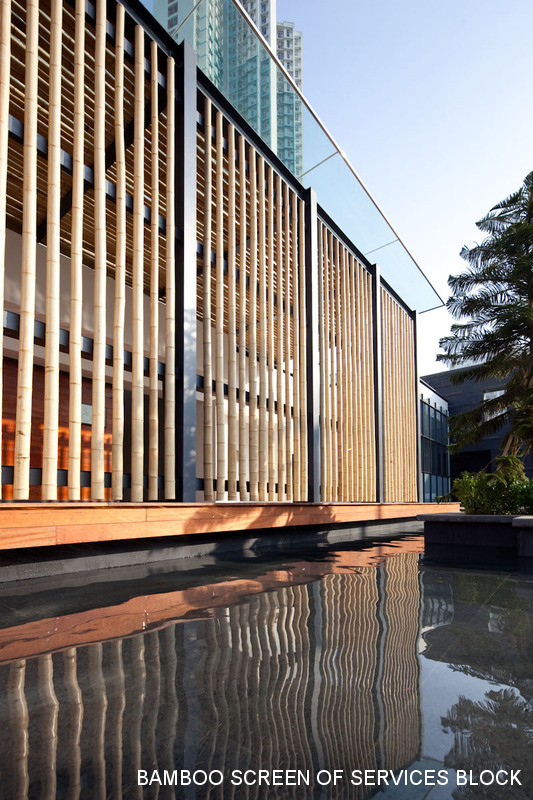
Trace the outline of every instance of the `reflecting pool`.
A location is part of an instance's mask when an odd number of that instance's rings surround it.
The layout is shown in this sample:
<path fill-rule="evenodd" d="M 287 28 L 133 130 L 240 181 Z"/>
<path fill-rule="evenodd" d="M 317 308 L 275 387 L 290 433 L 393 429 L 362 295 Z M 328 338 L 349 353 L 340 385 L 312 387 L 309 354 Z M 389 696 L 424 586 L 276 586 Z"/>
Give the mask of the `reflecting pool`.
<path fill-rule="evenodd" d="M 395 541 L 288 556 L 276 559 L 190 559 L 153 568 L 110 570 L 89 575 L 5 585 L 0 592 L 0 798 L 16 798 L 353 798 L 382 797 L 392 800 L 503 798 L 530 800 L 533 796 L 533 582 L 530 576 L 445 569 L 424 564 L 422 538 L 410 537 Z"/>

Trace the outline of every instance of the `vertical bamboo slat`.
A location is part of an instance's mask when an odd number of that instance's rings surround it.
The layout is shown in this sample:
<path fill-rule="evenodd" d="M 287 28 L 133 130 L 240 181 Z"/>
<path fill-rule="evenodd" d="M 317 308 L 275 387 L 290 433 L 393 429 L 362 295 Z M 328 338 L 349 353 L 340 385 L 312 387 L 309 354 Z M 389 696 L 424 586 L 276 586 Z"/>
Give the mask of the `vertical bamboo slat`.
<path fill-rule="evenodd" d="M 239 136 L 239 183 L 240 187 L 239 206 L 239 235 L 240 239 L 239 250 L 239 496 L 241 500 L 248 500 L 247 481 L 247 454 L 248 448 L 246 414 L 246 268 L 247 234 L 246 149 L 244 137 Z"/>
<path fill-rule="evenodd" d="M 286 487 L 287 501 L 292 502 L 293 498 L 293 473 L 292 458 L 293 454 L 292 443 L 292 421 L 291 374 L 291 260 L 291 253 L 290 240 L 291 242 L 289 191 L 288 185 L 284 183 L 283 201 L 284 205 L 285 259 L 284 279 L 285 325 L 285 402 L 286 418 L 285 423 L 286 445 Z"/>
<path fill-rule="evenodd" d="M 69 352 L 69 451 L 68 474 L 68 500 L 80 500 L 81 440 L 82 369 L 81 354 L 83 283 L 83 204 L 84 182 L 84 132 L 85 128 L 84 111 L 85 68 L 85 0 L 76 0 L 75 19 L 74 70 L 74 113 L 73 146 L 72 208 L 71 223 L 71 263 L 70 267 L 71 283 L 70 309 Z"/>
<path fill-rule="evenodd" d="M 342 323 L 341 280 L 341 259 L 339 241 L 335 237 L 334 242 L 335 297 L 335 318 L 336 358 L 336 373 L 337 429 L 338 474 L 337 495 L 338 500 L 344 500 L 344 454 L 345 450 L 344 443 L 344 436 L 345 432 L 343 406 L 343 366 L 342 353 L 343 349 L 342 332 Z"/>
<path fill-rule="evenodd" d="M 351 458 L 352 479 L 351 484 L 353 500 L 361 500 L 361 494 L 357 485 L 357 455 L 359 447 L 358 427 L 359 405 L 357 401 L 358 386 L 360 381 L 361 369 L 358 363 L 357 355 L 360 342 L 357 335 L 356 320 L 356 280 L 355 275 L 358 268 L 357 262 L 350 253 L 350 271 L 349 275 L 350 283 L 349 335 L 351 343 L 351 389 L 350 393 L 351 417 L 351 445 L 352 449 Z"/>
<path fill-rule="evenodd" d="M 175 438 L 176 431 L 175 408 L 175 332 L 176 328 L 175 311 L 175 62 L 173 58 L 167 58 L 167 141 L 166 164 L 166 252 L 165 274 L 166 292 L 165 317 L 165 464 L 165 499 L 170 500 L 176 498 L 175 473 Z"/>
<path fill-rule="evenodd" d="M 8 148 L 10 73 L 11 36 L 11 0 L 5 0 L 0 7 L 0 314 L 3 320 L 4 307 L 6 240 L 6 204 L 7 182 Z M 0 327 L 0 421 L 3 417 L 3 323 Z M 2 428 L 0 424 L 0 476 L 2 468 Z M 2 483 L 0 479 L 0 500 L 2 497 Z"/>
<path fill-rule="evenodd" d="M 326 354 L 325 319 L 324 284 L 325 277 L 324 256 L 323 226 L 319 221 L 318 226 L 318 266 L 319 270 L 318 283 L 319 329 L 319 352 L 320 374 L 320 410 L 319 414 L 320 426 L 320 500 L 327 501 L 326 486 L 327 471 L 326 422 L 326 387 L 327 373 L 325 360 Z"/>
<path fill-rule="evenodd" d="M 292 199 L 292 275 L 293 297 L 293 423 L 294 474 L 293 479 L 293 499 L 298 502 L 302 499 L 301 494 L 301 475 L 302 465 L 301 461 L 300 398 L 300 339 L 299 316 L 300 312 L 299 301 L 299 270 L 298 266 L 299 252 L 298 200 L 294 193 Z"/>
<path fill-rule="evenodd" d="M 144 422 L 144 137 L 145 81 L 144 77 L 145 37 L 143 27 L 138 24 L 135 28 L 135 69 L 134 142 L 134 187 L 132 297 L 132 391 L 131 470 L 131 502 L 143 502 Z"/>
<path fill-rule="evenodd" d="M 62 47 L 62 0 L 51 0 L 48 126 L 47 224 L 46 273 L 46 305 L 44 416 L 43 437 L 43 464 L 41 494 L 43 500 L 57 500 L 58 432 L 59 394 L 59 340 L 60 318 L 60 211 L 61 189 L 61 69 Z"/>
<path fill-rule="evenodd" d="M 258 412 L 257 350 L 257 287 L 258 279 L 257 248 L 257 177 L 256 152 L 251 146 L 249 158 L 250 192 L 250 274 L 249 297 L 250 301 L 249 324 L 249 444 L 250 501 L 259 501 L 259 445 Z"/>
<path fill-rule="evenodd" d="M 298 266 L 299 282 L 299 314 L 300 336 L 299 356 L 300 362 L 300 438 L 301 460 L 301 500 L 308 501 L 308 456 L 307 433 L 307 355 L 306 334 L 307 330 L 306 307 L 305 243 L 305 201 L 299 200 L 299 262 Z"/>
<path fill-rule="evenodd" d="M 341 274 L 341 278 L 342 292 L 341 296 L 342 318 L 342 349 L 343 371 L 343 411 L 344 445 L 343 457 L 344 465 L 344 483 L 343 500 L 347 501 L 352 499 L 350 491 L 350 469 L 349 462 L 351 450 L 350 433 L 350 417 L 348 399 L 348 356 L 350 345 L 350 341 L 347 334 L 347 312 L 349 300 L 347 273 L 347 255 L 346 248 L 342 245 Z"/>
<path fill-rule="evenodd" d="M 116 188 L 116 245 L 115 268 L 115 289 L 113 323 L 113 380 L 112 391 L 113 419 L 112 430 L 113 434 L 112 447 L 112 500 L 118 501 L 123 499 L 124 427 L 124 347 L 125 301 L 126 235 L 126 176 L 124 126 L 124 41 L 125 9 L 119 3 L 116 8 L 115 51 L 115 120 Z"/>
<path fill-rule="evenodd" d="M 95 81 L 94 144 L 94 226 L 95 248 L 94 301 L 94 327 L 91 446 L 91 500 L 103 500 L 105 496 L 104 483 L 104 440 L 105 418 L 105 360 L 106 338 L 106 204 L 105 169 L 105 99 L 106 2 L 99 0 L 96 4 Z"/>
<path fill-rule="evenodd" d="M 283 250 L 282 213 L 282 183 L 278 174 L 276 180 L 276 232 L 277 254 L 277 308 L 276 312 L 277 326 L 277 416 L 278 438 L 278 501 L 285 500 L 286 472 L 285 449 L 285 418 L 283 390 L 284 392 L 283 373 L 284 347 L 283 293 L 283 277 L 285 262 Z"/>
<path fill-rule="evenodd" d="M 212 174 L 211 170 L 212 156 L 212 109 L 210 100 L 206 97 L 204 111 L 205 151 L 206 155 L 204 198 L 204 231 L 203 254 L 203 361 L 204 383 L 204 500 L 209 501 L 214 500 L 213 485 L 213 447 L 212 356 L 211 297 L 211 261 L 212 239 Z"/>
<path fill-rule="evenodd" d="M 367 379 L 366 383 L 367 393 L 367 405 L 368 433 L 366 450 L 371 466 L 372 481 L 369 485 L 368 489 L 369 493 L 368 499 L 374 499 L 376 490 L 375 450 L 374 425 L 374 401 L 373 386 L 372 337 L 371 333 L 372 329 L 372 279 L 369 273 L 365 271 L 364 275 L 366 282 L 365 304 L 366 312 L 366 321 L 367 357 L 366 361 L 367 369 Z"/>
<path fill-rule="evenodd" d="M 158 500 L 159 452 L 159 415 L 158 411 L 159 395 L 158 367 L 159 345 L 159 119 L 158 96 L 158 45 L 152 40 L 151 45 L 151 193 L 151 236 L 150 273 L 150 340 L 149 363 L 149 417 L 148 440 L 149 461 L 148 466 L 148 500 Z"/>
<path fill-rule="evenodd" d="M 29 499 L 30 450 L 33 373 L 36 265 L 36 198 L 37 176 L 36 169 L 37 147 L 38 42 L 39 10 L 38 0 L 27 0 L 25 77 L 23 195 L 21 295 L 17 390 L 17 399 L 14 466 L 14 486 L 13 495 L 15 500 Z"/>
<path fill-rule="evenodd" d="M 236 329 L 236 183 L 235 160 L 235 127 L 229 123 L 228 128 L 228 500 L 237 500 L 238 421 L 236 392 L 237 388 L 237 352 Z"/>
<path fill-rule="evenodd" d="M 330 313 L 330 274 L 328 254 L 328 236 L 326 227 L 322 226 L 323 269 L 324 275 L 324 307 L 325 311 L 324 322 L 325 355 L 324 359 L 325 381 L 325 406 L 326 446 L 325 490 L 324 497 L 326 501 L 332 501 L 332 473 L 333 469 L 332 452 L 332 420 L 331 411 L 332 407 L 331 398 L 333 376 L 331 370 L 331 353 L 332 347 Z"/>
<path fill-rule="evenodd" d="M 331 438 L 332 464 L 331 501 L 338 501 L 338 453 L 337 400 L 338 384 L 337 361 L 337 352 L 338 344 L 336 334 L 337 323 L 336 302 L 335 263 L 333 243 L 333 235 L 328 230 L 329 274 L 330 314 L 331 322 L 330 328 L 331 342 L 331 366 L 330 370 L 331 380 L 331 416 L 332 434 Z"/>
<path fill-rule="evenodd" d="M 215 320 L 216 340 L 215 378 L 216 382 L 216 436 L 217 446 L 216 450 L 217 458 L 216 479 L 217 483 L 216 500 L 225 500 L 226 458 L 226 435 L 224 389 L 224 233 L 223 162 L 223 113 L 217 110 L 216 115 L 216 316 Z"/>
<path fill-rule="evenodd" d="M 258 161 L 258 181 L 259 215 L 258 223 L 259 235 L 258 239 L 259 249 L 259 501 L 267 501 L 268 462 L 267 376 L 267 288 L 266 265 L 266 223 L 265 200 L 265 167 L 264 160 L 261 156 Z"/>
<path fill-rule="evenodd" d="M 269 406 L 268 417 L 268 497 L 269 501 L 275 501 L 275 487 L 276 479 L 275 466 L 276 444 L 275 411 L 275 340 L 274 317 L 275 313 L 274 300 L 274 273 L 275 269 L 274 252 L 274 170 L 269 166 L 268 171 L 268 240 L 267 244 L 268 266 L 267 311 L 267 347 L 268 369 L 268 402 Z"/>

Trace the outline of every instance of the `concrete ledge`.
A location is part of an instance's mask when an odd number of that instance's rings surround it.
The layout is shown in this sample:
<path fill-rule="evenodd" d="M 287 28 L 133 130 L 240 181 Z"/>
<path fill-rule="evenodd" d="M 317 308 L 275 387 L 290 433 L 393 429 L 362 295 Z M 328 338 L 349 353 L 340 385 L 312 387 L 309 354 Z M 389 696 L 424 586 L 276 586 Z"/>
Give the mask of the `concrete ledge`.
<path fill-rule="evenodd" d="M 504 568 L 516 568 L 519 564 L 519 530 L 514 523 L 517 518 L 510 515 L 499 515 L 432 514 L 419 516 L 419 520 L 424 521 L 425 551 L 427 557 L 454 563 L 473 564 L 497 566 Z"/>

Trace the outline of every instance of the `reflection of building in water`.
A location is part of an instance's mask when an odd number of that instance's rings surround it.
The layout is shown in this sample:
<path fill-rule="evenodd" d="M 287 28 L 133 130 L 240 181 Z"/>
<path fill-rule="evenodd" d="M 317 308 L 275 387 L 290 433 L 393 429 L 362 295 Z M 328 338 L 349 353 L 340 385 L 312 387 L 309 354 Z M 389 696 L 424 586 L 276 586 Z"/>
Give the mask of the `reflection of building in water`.
<path fill-rule="evenodd" d="M 76 796 L 80 786 L 92 787 L 93 797 L 143 796 L 141 787 L 135 793 L 137 769 L 220 769 L 227 775 L 234 769 L 309 769 L 314 776 L 319 769 L 400 769 L 421 757 L 419 666 L 417 655 L 419 616 L 417 554 L 388 559 L 381 569 L 360 567 L 353 575 L 331 574 L 322 580 L 262 592 L 237 605 L 217 608 L 206 616 L 119 640 L 96 643 L 0 666 L 0 759 L 6 797 L 54 797 L 68 789 L 69 796 Z M 284 787 L 278 790 L 232 788 L 227 780 L 223 797 L 313 797 L 316 787 Z M 360 798 L 371 795 L 375 789 L 350 786 L 348 779 L 327 796 Z M 166 788 L 159 797 L 182 797 L 182 789 Z M 222 790 L 213 788 L 211 796 L 222 797 Z"/>

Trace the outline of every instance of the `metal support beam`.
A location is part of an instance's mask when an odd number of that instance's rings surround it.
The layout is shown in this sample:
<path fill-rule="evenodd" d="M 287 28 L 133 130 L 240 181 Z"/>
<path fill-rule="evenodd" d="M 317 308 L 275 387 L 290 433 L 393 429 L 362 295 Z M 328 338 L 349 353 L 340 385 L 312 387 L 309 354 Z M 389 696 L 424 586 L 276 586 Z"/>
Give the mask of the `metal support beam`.
<path fill-rule="evenodd" d="M 176 85 L 177 95 L 182 98 L 182 104 L 176 116 L 176 305 L 176 500 L 193 503 L 196 499 L 196 282 L 197 275 L 196 264 L 197 243 L 196 238 L 196 171 L 197 81 L 196 54 L 185 40 L 180 47 L 180 57 L 177 63 L 177 76 Z"/>
<path fill-rule="evenodd" d="M 306 281 L 306 327 L 307 417 L 308 455 L 308 502 L 317 502 L 321 501 L 320 492 L 320 424 L 319 420 L 320 406 L 319 324 L 318 263 L 317 196 L 313 189 L 309 188 L 306 193 L 305 202 L 305 259 Z"/>
<path fill-rule="evenodd" d="M 378 265 L 373 265 L 372 272 L 372 315 L 374 382 L 375 430 L 376 481 L 376 502 L 384 503 L 384 459 L 383 436 L 383 401 L 382 368 L 381 287 L 380 271 Z"/>

